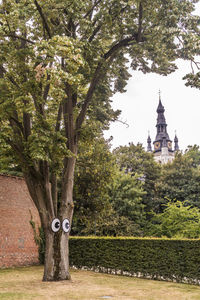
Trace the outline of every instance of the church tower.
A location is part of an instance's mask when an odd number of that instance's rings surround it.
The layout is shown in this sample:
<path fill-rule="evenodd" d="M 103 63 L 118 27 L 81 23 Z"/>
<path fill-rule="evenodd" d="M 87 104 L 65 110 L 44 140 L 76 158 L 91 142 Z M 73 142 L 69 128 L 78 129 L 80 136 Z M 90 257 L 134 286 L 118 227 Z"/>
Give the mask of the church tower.
<path fill-rule="evenodd" d="M 159 103 L 157 109 L 157 125 L 156 123 L 157 132 L 156 137 L 153 143 L 153 150 L 155 161 L 159 162 L 163 164 L 169 162 L 171 162 L 174 158 L 175 151 L 178 151 L 179 149 L 178 143 L 178 139 L 176 135 L 174 141 L 175 145 L 175 149 L 173 151 L 172 146 L 172 140 L 170 140 L 167 130 L 167 125 L 164 114 L 165 110 L 163 105 L 161 101 L 160 92 L 159 95 Z M 148 136 L 147 143 L 147 151 L 152 153 L 151 148 L 151 141 L 150 136 Z"/>

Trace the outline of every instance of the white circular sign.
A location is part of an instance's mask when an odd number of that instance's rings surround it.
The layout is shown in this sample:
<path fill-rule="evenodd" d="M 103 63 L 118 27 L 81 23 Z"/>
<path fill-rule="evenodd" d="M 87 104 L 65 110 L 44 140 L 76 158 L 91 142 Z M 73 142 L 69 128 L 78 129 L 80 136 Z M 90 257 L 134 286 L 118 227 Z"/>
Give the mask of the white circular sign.
<path fill-rule="evenodd" d="M 70 223 L 68 219 L 67 218 L 63 220 L 62 224 L 62 228 L 64 232 L 68 233 L 70 229 Z"/>
<path fill-rule="evenodd" d="M 60 228 L 61 224 L 60 225 L 60 220 L 57 218 L 56 218 L 52 221 L 51 226 L 51 228 L 53 232 L 58 232 Z"/>

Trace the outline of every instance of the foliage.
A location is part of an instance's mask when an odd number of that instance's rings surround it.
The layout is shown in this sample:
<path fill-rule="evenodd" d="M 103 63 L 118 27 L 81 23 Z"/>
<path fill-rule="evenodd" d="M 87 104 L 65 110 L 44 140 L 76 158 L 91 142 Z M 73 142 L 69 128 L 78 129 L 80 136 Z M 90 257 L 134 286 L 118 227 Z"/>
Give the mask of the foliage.
<path fill-rule="evenodd" d="M 188 146 L 188 147 L 185 152 L 185 155 L 184 156 L 189 159 L 190 159 L 191 167 L 196 168 L 198 168 L 200 165 L 200 153 L 199 146 L 197 145 L 193 145 L 195 146 Z"/>
<path fill-rule="evenodd" d="M 114 235 L 118 236 L 121 235 L 132 235 L 136 236 L 138 235 L 142 235 L 142 228 L 144 224 L 144 206 L 142 203 L 142 197 L 145 193 L 143 190 L 143 184 L 137 180 L 138 176 L 137 175 L 133 176 L 118 171 L 110 187 L 109 191 L 109 195 L 112 207 L 113 210 L 117 216 L 117 220 L 120 220 L 117 222 L 117 227 L 115 227 L 115 222 L 113 222 L 113 227 Z"/>
<path fill-rule="evenodd" d="M 190 73 L 183 77 L 184 81 L 185 79 L 186 81 L 185 85 L 188 86 L 193 87 L 199 89 L 200 89 L 200 72 L 198 71 L 195 74 L 194 70 L 192 73 Z M 195 63 L 195 64 L 197 68 L 197 70 L 199 70 L 199 63 Z M 199 49 L 197 53 L 199 54 Z"/>
<path fill-rule="evenodd" d="M 0 163 L 0 173 L 3 174 L 7 174 L 17 176 L 22 176 L 22 171 L 20 167 L 17 163 L 15 158 L 9 146 L 7 145 L 0 139 L 1 148 Z"/>
<path fill-rule="evenodd" d="M 127 174 L 121 173 L 115 166 L 115 173 L 111 181 L 107 187 L 107 194 L 108 200 L 107 209 L 102 211 L 101 215 L 94 214 L 95 219 L 90 225 L 90 231 L 88 231 L 88 234 L 94 234 L 102 236 L 128 236 L 130 235 L 139 236 L 143 235 L 144 211 L 144 206 L 141 202 L 141 197 L 144 193 L 142 186 L 136 179 Z"/>
<path fill-rule="evenodd" d="M 152 226 L 150 234 L 158 237 L 165 236 L 169 238 L 175 237 L 184 238 L 200 238 L 200 209 L 192 207 L 187 205 L 187 203 L 183 203 L 179 201 L 175 202 L 169 201 L 166 205 L 166 207 L 163 212 L 163 213 L 155 215 L 153 219 L 154 225 Z"/>
<path fill-rule="evenodd" d="M 94 224 L 106 210 L 110 209 L 108 189 L 113 179 L 114 173 L 116 169 L 114 159 L 109 150 L 109 142 L 104 140 L 104 139 L 100 133 L 94 133 L 95 124 L 94 123 L 91 129 L 93 131 L 89 133 L 87 127 L 87 136 L 82 137 L 79 146 L 79 151 L 76 165 L 75 174 L 74 197 L 75 210 L 72 230 L 72 234 L 90 234 L 95 232 Z"/>
<path fill-rule="evenodd" d="M 155 200 L 155 193 L 156 187 L 155 185 L 160 175 L 161 168 L 159 164 L 154 161 L 153 154 L 146 152 L 141 144 L 134 145 L 133 143 L 130 143 L 129 146 L 120 146 L 114 150 L 115 157 L 116 155 L 117 162 L 121 170 L 122 170 L 126 173 L 129 173 L 138 178 L 139 181 L 143 182 L 143 189 L 145 192 L 142 197 L 142 202 L 145 206 L 145 211 L 148 213 L 152 210 L 156 210 L 157 206 L 157 202 Z"/>
<path fill-rule="evenodd" d="M 160 206 L 159 211 L 162 212 L 162 203 L 166 203 L 168 198 L 169 199 L 175 200 L 183 202 L 186 201 L 191 205 L 195 206 L 200 207 L 200 188 L 199 184 L 200 176 L 200 170 L 198 164 L 192 159 L 193 151 L 192 149 L 185 154 L 178 153 L 172 163 L 167 164 L 162 166 L 162 172 L 160 177 L 156 184 L 157 196 L 159 198 Z"/>
<path fill-rule="evenodd" d="M 91 136 L 87 129 L 87 137 L 84 136 L 83 141 L 80 143 L 79 154 L 76 167 L 75 176 L 74 198 L 75 210 L 72 232 L 74 234 L 80 234 L 115 235 L 141 235 L 141 228 L 144 217 L 143 205 L 140 198 L 144 195 L 141 182 L 137 181 L 137 178 L 130 176 L 119 171 L 115 161 L 115 158 L 109 150 L 109 146 L 104 139 L 100 135 L 96 134 L 96 138 Z M 91 127 L 94 131 L 95 126 Z"/>
<path fill-rule="evenodd" d="M 70 240 L 70 264 L 79 268 L 83 267 L 104 272 L 120 274 L 128 274 L 141 276 L 149 278 L 175 281 L 180 282 L 186 282 L 199 284 L 198 279 L 200 275 L 199 265 L 200 261 L 200 240 L 178 240 L 145 238 L 108 238 L 104 237 L 100 238 L 88 237 L 72 237 Z"/>
<path fill-rule="evenodd" d="M 106 210 L 102 209 L 102 213 L 98 215 L 98 210 L 93 210 L 93 221 L 88 217 L 88 229 L 87 234 L 108 235 L 117 236 L 130 235 L 134 236 L 149 235 L 161 236 L 164 235 L 171 237 L 178 235 L 186 237 L 199 237 L 198 222 L 190 220 L 195 212 L 195 208 L 190 207 L 199 207 L 200 190 L 199 183 L 200 178 L 199 159 L 199 149 L 197 146 L 189 147 L 185 154 L 177 153 L 174 162 L 161 166 L 154 162 L 152 155 L 144 151 L 141 145 L 136 145 L 131 144 L 128 146 L 120 147 L 114 150 L 114 154 L 118 164 L 121 168 L 122 172 L 117 171 L 117 169 L 113 169 L 114 173 L 110 179 L 109 184 L 104 186 L 104 198 L 107 197 L 107 205 Z M 163 219 L 166 215 L 166 222 L 162 221 L 161 217 L 166 204 L 169 209 L 171 205 L 174 210 L 174 224 L 164 210 Z M 175 207 L 180 216 L 180 220 L 176 215 Z M 186 221 L 183 222 L 182 216 L 186 216 Z M 161 224 L 155 226 L 155 222 Z M 168 200 L 173 199 L 174 203 Z M 89 182 L 85 185 L 89 186 Z M 158 214 L 156 218 L 155 212 Z M 92 183 L 92 177 L 91 180 L 90 186 Z M 143 180 L 137 180 L 138 178 Z"/>
<path fill-rule="evenodd" d="M 92 222 L 88 222 L 87 225 L 87 230 L 84 231 L 85 235 L 90 235 L 92 234 L 96 236 L 128 236 L 133 234 L 134 236 L 138 236 L 142 235 L 142 232 L 140 226 L 133 221 L 126 217 L 122 216 L 121 216 L 113 209 L 111 205 L 109 206 L 111 207 L 108 206 L 107 210 L 102 211 L 102 213 L 98 215 L 99 214 L 94 214 L 94 218 Z"/>

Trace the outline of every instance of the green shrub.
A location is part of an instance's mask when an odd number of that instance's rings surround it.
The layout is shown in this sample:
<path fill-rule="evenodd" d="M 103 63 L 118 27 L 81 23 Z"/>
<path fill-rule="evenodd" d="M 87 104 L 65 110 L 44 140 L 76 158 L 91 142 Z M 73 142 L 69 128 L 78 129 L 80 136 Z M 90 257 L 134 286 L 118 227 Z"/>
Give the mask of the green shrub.
<path fill-rule="evenodd" d="M 123 237 L 119 238 L 105 237 L 70 237 L 69 244 L 70 265 L 79 268 L 85 267 L 89 269 L 97 270 L 100 272 L 108 272 L 117 274 L 121 274 L 144 277 L 153 279 L 168 280 L 179 282 L 186 282 L 196 284 L 200 284 L 200 239 L 192 240 L 184 239 L 180 240 L 176 239 L 146 238 L 129 238 Z M 36 237 L 36 242 L 39 247 L 39 257 L 40 263 L 44 263 L 44 257 L 45 241 L 42 229 Z"/>
<path fill-rule="evenodd" d="M 165 236 L 169 238 L 175 237 L 180 239 L 183 238 L 200 238 L 200 208 L 190 206 L 187 201 L 183 202 L 179 201 L 174 202 L 170 200 L 165 206 L 165 208 L 163 212 L 159 214 L 155 214 L 152 220 L 153 224 L 151 226 L 150 232 L 150 236 L 154 236 L 158 237 Z"/>
<path fill-rule="evenodd" d="M 70 248 L 70 265 L 79 268 L 85 267 L 89 269 L 95 269 L 99 271 L 119 273 L 136 276 L 140 276 L 155 279 L 168 280 L 180 282 L 185 282 L 199 284 L 200 282 L 200 240 L 185 240 L 142 238 L 108 238 L 78 237 L 71 237 L 69 242 Z"/>

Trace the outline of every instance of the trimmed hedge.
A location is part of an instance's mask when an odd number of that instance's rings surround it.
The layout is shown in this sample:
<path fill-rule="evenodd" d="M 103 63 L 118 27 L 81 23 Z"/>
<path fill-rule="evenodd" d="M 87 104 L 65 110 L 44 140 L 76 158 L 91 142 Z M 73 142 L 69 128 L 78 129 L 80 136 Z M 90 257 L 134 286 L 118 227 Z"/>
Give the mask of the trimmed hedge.
<path fill-rule="evenodd" d="M 143 277 L 154 279 L 175 281 L 178 282 L 186 282 L 196 284 L 200 284 L 200 240 L 183 240 L 167 239 L 133 238 L 112 238 L 76 237 L 71 237 L 69 242 L 70 250 L 70 265 L 79 268 L 83 268 L 92 269 L 97 271 Z"/>

